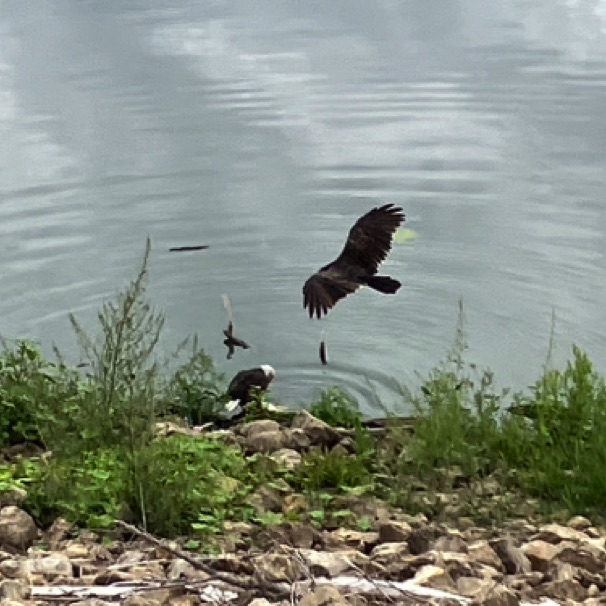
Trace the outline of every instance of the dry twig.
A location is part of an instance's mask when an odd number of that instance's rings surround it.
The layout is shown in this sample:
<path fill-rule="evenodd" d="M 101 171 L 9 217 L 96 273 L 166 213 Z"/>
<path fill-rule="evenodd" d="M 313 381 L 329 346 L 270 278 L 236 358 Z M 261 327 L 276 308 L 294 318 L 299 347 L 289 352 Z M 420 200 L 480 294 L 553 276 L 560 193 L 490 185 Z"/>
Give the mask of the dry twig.
<path fill-rule="evenodd" d="M 214 579 L 236 588 L 253 593 L 256 596 L 263 597 L 270 596 L 276 599 L 288 599 L 289 595 L 289 590 L 270 583 L 242 578 L 233 574 L 217 571 L 208 564 L 190 555 L 182 550 L 171 547 L 161 540 L 146 532 L 132 525 L 120 520 L 116 520 L 117 525 L 152 544 L 160 547 L 175 556 L 187 562 L 195 568 L 207 574 Z"/>

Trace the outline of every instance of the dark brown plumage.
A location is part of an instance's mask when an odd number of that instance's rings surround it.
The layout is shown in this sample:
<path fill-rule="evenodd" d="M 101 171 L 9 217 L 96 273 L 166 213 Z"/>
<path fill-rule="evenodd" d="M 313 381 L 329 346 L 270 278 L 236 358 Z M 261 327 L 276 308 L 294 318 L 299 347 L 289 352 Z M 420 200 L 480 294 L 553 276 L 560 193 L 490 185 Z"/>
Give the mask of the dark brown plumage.
<path fill-rule="evenodd" d="M 389 204 L 374 208 L 359 219 L 350 230 L 346 243 L 338 258 L 323 267 L 306 281 L 303 287 L 304 307 L 308 309 L 310 319 L 315 315 L 319 318 L 330 311 L 339 300 L 353 293 L 362 286 L 366 286 L 385 294 L 395 294 L 401 286 L 400 282 L 388 276 L 376 275 L 380 265 L 386 258 L 391 249 L 393 235 L 405 219 L 402 208 Z"/>

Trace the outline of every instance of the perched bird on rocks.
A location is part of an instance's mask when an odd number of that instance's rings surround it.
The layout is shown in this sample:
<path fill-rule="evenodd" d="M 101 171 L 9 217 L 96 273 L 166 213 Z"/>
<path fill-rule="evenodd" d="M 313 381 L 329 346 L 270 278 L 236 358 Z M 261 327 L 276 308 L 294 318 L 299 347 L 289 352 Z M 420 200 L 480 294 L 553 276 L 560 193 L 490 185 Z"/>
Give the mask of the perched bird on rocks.
<path fill-rule="evenodd" d="M 226 405 L 226 411 L 231 412 L 240 407 L 242 411 L 239 416 L 244 416 L 246 412 L 246 408 L 249 403 L 253 401 L 255 391 L 261 392 L 265 392 L 276 377 L 276 370 L 270 365 L 265 364 L 251 369 L 239 371 L 232 379 L 227 389 L 227 393 L 231 399 Z"/>

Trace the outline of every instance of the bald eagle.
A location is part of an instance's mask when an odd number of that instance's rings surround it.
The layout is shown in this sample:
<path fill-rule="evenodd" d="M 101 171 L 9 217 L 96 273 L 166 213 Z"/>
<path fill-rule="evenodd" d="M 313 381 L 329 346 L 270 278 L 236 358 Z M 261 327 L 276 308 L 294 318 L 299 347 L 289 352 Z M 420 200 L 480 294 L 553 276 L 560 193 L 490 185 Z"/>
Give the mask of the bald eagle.
<path fill-rule="evenodd" d="M 379 207 L 375 207 L 359 219 L 350 230 L 344 247 L 338 258 L 322 268 L 308 279 L 303 286 L 304 308 L 308 308 L 310 319 L 315 315 L 318 319 L 335 306 L 338 301 L 353 293 L 362 286 L 366 286 L 385 294 L 395 294 L 401 286 L 400 282 L 388 276 L 376 275 L 380 265 L 386 258 L 391 248 L 393 236 L 405 218 L 402 208 L 389 204 Z"/>
<path fill-rule="evenodd" d="M 272 366 L 264 364 L 258 367 L 238 372 L 233 378 L 228 386 L 227 393 L 231 399 L 226 405 L 227 412 L 231 412 L 239 407 L 242 409 L 241 417 L 245 414 L 246 407 L 253 399 L 255 389 L 263 391 L 267 390 L 275 378 L 276 374 L 275 370 Z"/>

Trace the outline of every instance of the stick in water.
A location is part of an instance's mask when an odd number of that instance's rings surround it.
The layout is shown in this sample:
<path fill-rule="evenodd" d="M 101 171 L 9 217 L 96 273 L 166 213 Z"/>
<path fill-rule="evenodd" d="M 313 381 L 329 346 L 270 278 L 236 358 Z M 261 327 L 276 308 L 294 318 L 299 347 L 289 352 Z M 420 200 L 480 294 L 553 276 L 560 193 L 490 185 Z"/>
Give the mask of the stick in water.
<path fill-rule="evenodd" d="M 169 248 L 169 252 L 184 252 L 195 251 L 204 250 L 209 248 L 209 245 L 201 245 L 197 246 L 189 246 L 175 247 Z"/>

